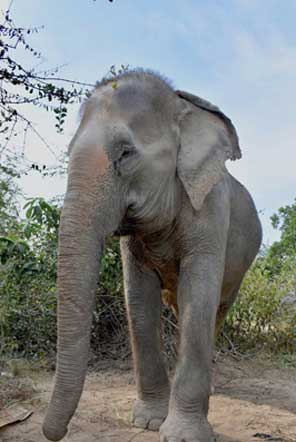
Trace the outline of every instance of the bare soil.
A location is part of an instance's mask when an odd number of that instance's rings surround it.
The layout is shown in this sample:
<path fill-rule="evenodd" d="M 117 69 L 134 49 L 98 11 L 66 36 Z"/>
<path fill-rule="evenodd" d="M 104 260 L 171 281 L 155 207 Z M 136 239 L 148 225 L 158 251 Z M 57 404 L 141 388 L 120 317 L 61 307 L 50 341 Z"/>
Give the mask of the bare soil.
<path fill-rule="evenodd" d="M 229 357 L 219 360 L 215 366 L 215 394 L 211 397 L 209 418 L 216 434 L 217 442 L 258 442 L 263 441 L 296 442 L 296 368 L 276 368 L 267 361 L 259 360 L 239 361 Z M 159 442 L 159 435 L 155 433 L 132 428 L 129 421 L 131 407 L 136 395 L 132 372 L 127 368 L 109 367 L 114 363 L 109 363 L 88 376 L 80 405 L 72 421 L 69 434 L 64 440 L 74 442 Z M 33 409 L 33 414 L 23 422 L 7 426 L 0 430 L 0 442 L 41 442 L 45 440 L 41 433 L 41 425 L 52 384 L 52 373 L 41 371 L 30 374 L 33 386 L 31 398 L 27 394 L 22 399 L 22 406 Z M 15 399 L 20 397 L 15 393 Z"/>

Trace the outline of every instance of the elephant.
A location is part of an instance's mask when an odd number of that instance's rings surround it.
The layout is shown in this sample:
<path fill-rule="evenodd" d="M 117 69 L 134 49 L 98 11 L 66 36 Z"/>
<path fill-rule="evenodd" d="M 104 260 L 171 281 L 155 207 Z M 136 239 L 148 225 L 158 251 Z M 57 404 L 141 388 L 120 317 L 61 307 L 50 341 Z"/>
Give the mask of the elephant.
<path fill-rule="evenodd" d="M 241 155 L 237 133 L 230 119 L 217 107 L 203 99 L 184 91 L 175 90 L 167 80 L 152 71 L 137 68 L 98 82 L 82 108 L 79 126 L 69 146 L 68 182 L 60 221 L 58 255 L 58 338 L 57 361 L 54 387 L 43 425 L 43 432 L 48 440 L 57 441 L 63 438 L 80 399 L 87 370 L 93 309 L 105 239 L 112 234 L 119 236 L 123 266 L 125 296 L 132 347 L 137 396 L 132 411 L 132 424 L 137 427 L 159 431 L 161 442 L 213 442 L 214 433 L 207 419 L 211 386 L 211 365 L 215 336 L 238 293 L 243 277 L 258 253 L 262 237 L 261 226 L 253 200 L 247 190 L 226 170 L 225 161 L 239 159 Z M 174 377 L 170 380 L 162 357 L 161 328 L 161 305 L 163 292 L 177 312 L 180 329 L 178 356 Z"/>

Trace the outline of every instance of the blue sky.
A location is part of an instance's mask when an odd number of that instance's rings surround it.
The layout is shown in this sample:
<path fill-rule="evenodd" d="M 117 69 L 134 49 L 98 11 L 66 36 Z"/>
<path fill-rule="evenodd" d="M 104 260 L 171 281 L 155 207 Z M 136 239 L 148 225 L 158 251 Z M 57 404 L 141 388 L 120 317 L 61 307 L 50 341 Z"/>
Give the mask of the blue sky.
<path fill-rule="evenodd" d="M 242 160 L 227 165 L 229 169 L 251 192 L 261 215 L 264 228 L 264 241 L 269 243 L 278 237 L 270 225 L 269 218 L 280 206 L 291 203 L 296 196 L 296 29 L 295 24 L 296 0 L 169 0 L 114 0 L 112 4 L 107 0 L 38 0 L 14 0 L 11 10 L 16 24 L 27 26 L 45 25 L 44 29 L 31 41 L 47 58 L 42 67 L 62 66 L 59 75 L 82 81 L 92 83 L 106 74 L 111 65 L 128 64 L 132 67 L 149 67 L 162 73 L 170 79 L 176 88 L 183 89 L 201 96 L 218 105 L 233 121 L 239 133 L 243 155 Z M 70 114 L 64 136 L 55 134 L 52 117 L 37 110 L 27 111 L 55 149 L 65 149 L 78 122 L 75 108 Z M 62 192 L 64 188 L 63 180 L 55 179 L 44 181 L 33 174 L 23 180 L 23 186 L 28 196 L 42 194 L 47 196 Z M 28 141 L 27 155 L 34 161 L 54 161 L 50 154 L 40 147 L 40 142 L 33 138 Z M 7 0 L 0 0 L 1 7 L 5 7 Z"/>

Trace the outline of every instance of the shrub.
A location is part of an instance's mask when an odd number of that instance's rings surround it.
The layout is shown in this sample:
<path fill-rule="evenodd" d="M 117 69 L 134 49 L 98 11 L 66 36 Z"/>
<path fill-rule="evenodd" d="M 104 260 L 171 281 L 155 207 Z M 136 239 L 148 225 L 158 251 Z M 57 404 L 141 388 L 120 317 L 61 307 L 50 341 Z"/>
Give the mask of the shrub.
<path fill-rule="evenodd" d="M 1 352 L 12 355 L 35 356 L 39 357 L 53 353 L 56 339 L 56 263 L 57 233 L 59 217 L 59 210 L 56 205 L 47 203 L 42 199 L 32 199 L 26 205 L 26 219 L 18 219 L 18 223 L 9 224 L 0 240 L 0 310 Z"/>
<path fill-rule="evenodd" d="M 255 264 L 249 271 L 246 276 L 241 287 L 239 296 L 228 315 L 225 322 L 220 340 L 220 345 L 231 341 L 233 345 L 243 351 L 264 348 L 274 352 L 284 351 L 285 352 L 292 352 L 296 351 L 296 303 L 286 303 L 285 299 L 289 293 L 296 293 L 296 279 L 292 269 L 287 269 L 275 277 L 271 279 L 267 271 Z"/>

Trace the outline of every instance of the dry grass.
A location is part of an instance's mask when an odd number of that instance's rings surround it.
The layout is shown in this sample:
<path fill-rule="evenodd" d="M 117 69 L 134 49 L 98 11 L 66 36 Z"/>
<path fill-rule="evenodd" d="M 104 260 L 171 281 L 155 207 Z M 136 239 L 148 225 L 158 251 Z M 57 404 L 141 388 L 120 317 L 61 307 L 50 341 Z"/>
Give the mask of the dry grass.
<path fill-rule="evenodd" d="M 24 402 L 32 398 L 33 394 L 34 394 L 35 390 L 30 379 L 20 378 L 10 378 L 6 376 L 0 376 L 0 409 L 6 408 L 16 402 Z"/>

